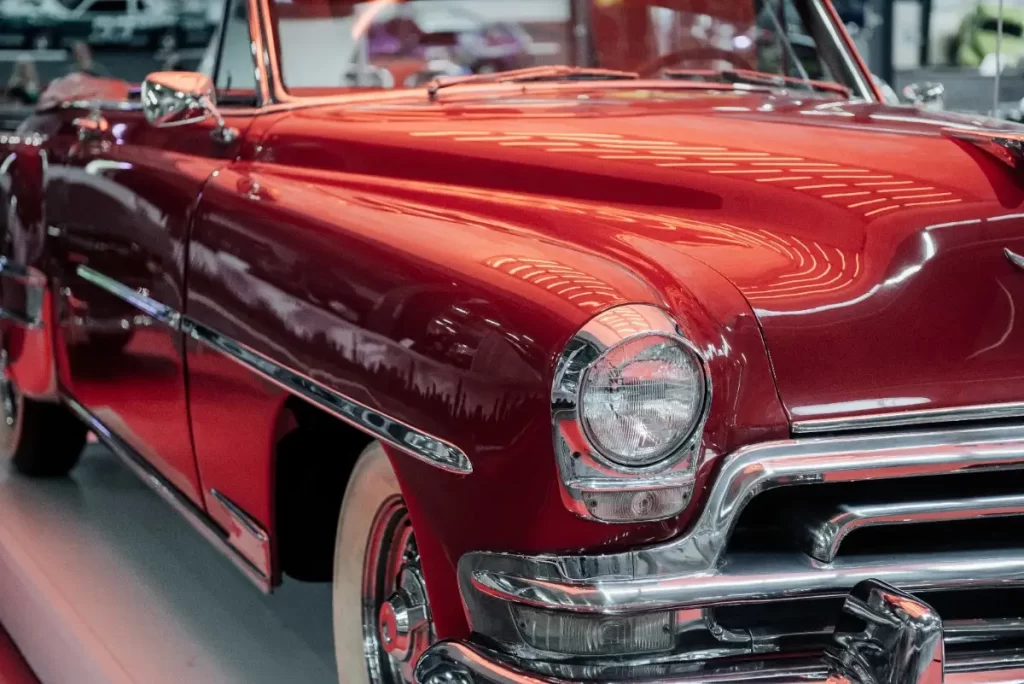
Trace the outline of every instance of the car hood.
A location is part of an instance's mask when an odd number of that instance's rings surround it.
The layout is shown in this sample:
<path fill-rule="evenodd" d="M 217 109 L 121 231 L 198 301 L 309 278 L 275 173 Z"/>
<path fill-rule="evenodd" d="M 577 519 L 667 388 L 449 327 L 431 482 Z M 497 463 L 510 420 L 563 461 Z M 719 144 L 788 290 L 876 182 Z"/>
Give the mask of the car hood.
<path fill-rule="evenodd" d="M 1017 305 L 1024 307 L 1024 271 L 1003 254 L 1007 249 L 1024 256 L 1024 191 L 1012 168 L 956 135 L 985 129 L 1023 130 L 993 121 L 884 105 L 754 93 L 648 92 L 625 89 L 580 96 L 525 94 L 514 100 L 451 100 L 439 106 L 407 98 L 370 106 L 329 106 L 300 111 L 264 141 L 280 162 L 297 164 L 316 148 L 322 163 L 343 171 L 457 188 L 462 206 L 491 212 L 495 220 L 529 222 L 542 238 L 570 243 L 633 263 L 671 264 L 679 252 L 696 259 L 727 277 L 745 297 L 761 326 L 780 397 L 793 422 L 803 423 L 849 416 L 1024 400 L 1024 327 L 1016 324 Z M 316 131 L 320 141 L 290 135 L 287 131 Z"/>

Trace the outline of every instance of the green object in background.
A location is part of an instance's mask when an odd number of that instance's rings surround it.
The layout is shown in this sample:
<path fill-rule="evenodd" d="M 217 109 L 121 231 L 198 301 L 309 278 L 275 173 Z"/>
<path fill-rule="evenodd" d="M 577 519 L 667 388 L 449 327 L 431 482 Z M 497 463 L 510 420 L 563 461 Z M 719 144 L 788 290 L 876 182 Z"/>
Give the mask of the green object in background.
<path fill-rule="evenodd" d="M 996 52 L 998 20 L 998 6 L 993 4 L 980 4 L 976 11 L 963 20 L 951 51 L 952 62 L 961 66 L 979 67 L 986 56 Z M 1003 32 L 1001 49 L 1004 59 L 1004 65 L 1016 65 L 1024 56 L 1024 8 L 1004 7 L 1003 20 Z"/>

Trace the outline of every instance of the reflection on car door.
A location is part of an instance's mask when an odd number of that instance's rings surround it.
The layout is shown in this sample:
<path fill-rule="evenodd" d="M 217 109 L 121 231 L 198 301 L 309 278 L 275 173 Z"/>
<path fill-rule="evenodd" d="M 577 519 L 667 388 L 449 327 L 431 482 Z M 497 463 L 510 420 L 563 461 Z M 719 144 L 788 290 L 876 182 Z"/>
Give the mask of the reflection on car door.
<path fill-rule="evenodd" d="M 231 144 L 214 141 L 212 121 L 179 128 L 159 129 L 148 125 L 141 111 L 107 108 L 93 111 L 69 109 L 68 116 L 78 122 L 68 132 L 78 136 L 59 174 L 63 180 L 59 225 L 51 227 L 60 275 L 60 335 L 67 350 L 66 376 L 61 378 L 73 396 L 201 507 L 202 498 L 188 422 L 182 341 L 176 321 L 184 306 L 185 270 L 189 226 L 201 189 L 214 172 L 236 156 L 244 135 Z M 244 120 L 231 122 L 238 128 Z"/>

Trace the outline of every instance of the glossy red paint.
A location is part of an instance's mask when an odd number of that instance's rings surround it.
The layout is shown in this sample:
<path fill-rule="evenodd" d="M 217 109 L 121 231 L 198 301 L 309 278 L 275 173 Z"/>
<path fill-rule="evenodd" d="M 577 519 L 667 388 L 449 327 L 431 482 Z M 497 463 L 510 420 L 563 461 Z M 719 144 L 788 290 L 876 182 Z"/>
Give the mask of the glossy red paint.
<path fill-rule="evenodd" d="M 64 163 L 52 169 L 48 218 L 61 233 L 50 241 L 57 265 L 53 272 L 60 295 L 59 327 L 67 352 L 66 390 L 163 472 L 165 476 L 194 501 L 200 502 L 202 490 L 194 457 L 187 412 L 185 375 L 180 336 L 118 297 L 80 276 L 82 266 L 138 291 L 178 312 L 184 308 L 186 240 L 194 208 L 204 183 L 217 168 L 227 165 L 239 146 L 223 146 L 210 139 L 211 123 L 173 131 L 149 126 L 140 109 L 126 111 L 71 108 L 60 111 L 61 127 L 55 136 L 67 146 Z M 81 120 L 92 116 L 103 122 L 100 134 L 83 137 Z"/>
<path fill-rule="evenodd" d="M 473 463 L 472 475 L 453 475 L 389 448 L 417 533 L 439 638 L 466 636 L 454 565 L 468 551 L 566 552 L 612 550 L 666 540 L 686 529 L 722 456 L 746 444 L 787 436 L 792 419 L 1021 400 L 1018 377 L 1024 369 L 1015 316 L 1024 281 L 1001 256 L 1004 246 L 1023 251 L 1020 181 L 1000 162 L 946 133 L 946 128 L 977 129 L 973 119 L 835 98 L 712 89 L 708 84 L 621 82 L 614 85 L 479 85 L 446 92 L 434 102 L 423 91 L 357 95 L 225 114 L 244 136 L 231 150 L 213 146 L 209 124 L 169 131 L 147 128 L 136 111 L 111 118 L 110 140 L 82 144 L 67 128 L 80 111 L 60 110 L 33 121 L 52 152 L 46 186 L 47 222 L 60 228 L 39 259 L 61 293 L 57 349 L 65 390 L 98 414 L 227 529 L 232 523 L 204 494 L 217 488 L 273 533 L 273 445 L 280 432 L 285 394 L 249 371 L 171 331 L 136 322 L 134 309 L 80 281 L 76 268 L 87 265 L 325 387 L 460 447 Z M 571 336 L 590 318 L 626 302 L 667 308 L 709 361 L 714 389 L 695 501 L 679 518 L 652 524 L 606 525 L 574 517 L 561 503 L 552 448 L 549 397 L 556 359 Z M 87 316 L 132 323 L 122 350 L 89 350 Z M 96 352 L 106 356 L 99 378 Z"/>
<path fill-rule="evenodd" d="M 1013 341 L 1014 271 L 1002 255 L 1002 246 L 1020 249 L 1020 186 L 1002 165 L 943 131 L 950 127 L 973 128 L 968 118 L 836 101 L 782 99 L 759 95 L 701 95 L 690 92 L 627 97 L 621 93 L 590 94 L 586 102 L 550 94 L 549 107 L 516 108 L 507 98 L 486 108 L 465 102 L 430 108 L 416 102 L 364 115 L 356 107 L 302 111 L 274 128 L 264 142 L 266 157 L 288 166 L 326 165 L 373 178 L 400 174 L 406 195 L 434 191 L 463 206 L 482 201 L 496 216 L 502 203 L 531 206 L 500 210 L 501 218 L 514 221 L 516 212 L 549 215 L 522 220 L 591 251 L 658 262 L 679 249 L 731 279 L 756 311 L 771 353 L 782 400 L 795 418 L 827 417 L 907 408 L 933 408 L 1017 400 L 1016 375 L 1007 369 L 1022 367 Z M 294 157 L 289 141 L 311 135 L 324 147 L 327 162 Z M 558 187 L 558 199 L 539 206 L 516 193 L 545 196 Z M 584 229 L 573 220 L 580 211 L 591 211 Z M 855 320 L 859 334 L 847 334 Z"/>
<path fill-rule="evenodd" d="M 973 386 L 972 402 L 1015 398 L 992 383 L 935 382 L 934 362 L 916 364 L 917 342 L 887 315 L 903 281 L 889 283 L 923 255 L 895 247 L 980 196 L 996 211 L 996 190 L 1013 207 L 1019 194 L 1012 178 L 937 130 L 968 121 L 862 104 L 749 95 L 587 93 L 586 102 L 555 89 L 538 88 L 527 107 L 505 99 L 428 104 L 413 94 L 371 110 L 355 105 L 301 109 L 268 127 L 255 158 L 237 163 L 208 186 L 193 239 L 189 315 L 326 384 L 467 449 L 476 472 L 462 479 L 393 453 L 417 525 L 445 531 L 422 542 L 424 563 L 444 631 L 461 627 L 456 602 L 453 567 L 461 553 L 480 548 L 527 551 L 609 548 L 664 539 L 684 529 L 688 517 L 655 525 L 611 527 L 572 518 L 559 502 L 550 450 L 546 401 L 554 359 L 569 336 L 592 315 L 618 302 L 648 302 L 672 309 L 709 358 L 716 387 L 701 483 L 721 454 L 757 440 L 785 436 L 788 420 L 778 401 L 761 333 L 766 336 L 781 397 L 793 414 L 823 404 L 875 399 L 891 397 L 890 368 L 901 368 L 900 383 L 941 406 Z M 847 336 L 849 321 L 824 327 L 813 310 L 794 317 L 795 326 L 780 326 L 770 303 L 777 294 L 793 310 L 844 304 L 875 288 L 871 296 L 855 302 L 880 312 L 877 324 L 857 310 L 865 335 Z M 546 267 L 606 285 L 601 294 L 568 301 L 535 282 Z M 960 169 L 956 186 L 941 177 L 942 164 L 924 169 L 910 156 L 885 154 L 902 140 Z M 958 315 L 985 314 L 964 303 Z M 949 347 L 932 341 L 937 357 Z M 937 325 L 937 312 L 919 325 Z M 916 296 L 917 316 L 928 312 Z"/>

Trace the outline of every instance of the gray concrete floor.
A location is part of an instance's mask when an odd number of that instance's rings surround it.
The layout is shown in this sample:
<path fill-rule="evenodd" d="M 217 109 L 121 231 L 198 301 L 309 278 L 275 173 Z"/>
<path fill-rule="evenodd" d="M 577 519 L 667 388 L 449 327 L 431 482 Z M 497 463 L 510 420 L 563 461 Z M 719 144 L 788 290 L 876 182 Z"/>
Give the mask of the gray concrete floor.
<path fill-rule="evenodd" d="M 330 586 L 287 582 L 272 596 L 263 596 L 238 571 L 103 448 L 91 444 L 70 479 L 31 481 L 0 467 L 0 618 L 43 684 L 176 683 L 324 683 L 337 681 L 331 637 Z"/>

